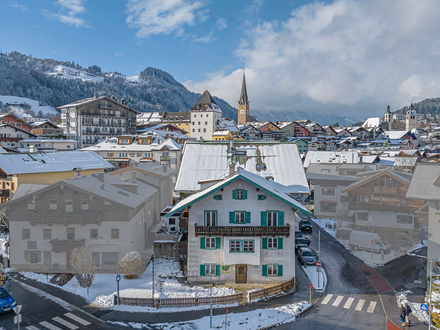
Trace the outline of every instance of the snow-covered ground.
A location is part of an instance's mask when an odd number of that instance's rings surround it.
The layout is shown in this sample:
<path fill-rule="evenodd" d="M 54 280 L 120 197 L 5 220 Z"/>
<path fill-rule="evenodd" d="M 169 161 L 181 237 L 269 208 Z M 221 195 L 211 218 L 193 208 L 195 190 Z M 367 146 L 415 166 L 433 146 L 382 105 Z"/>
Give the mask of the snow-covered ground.
<path fill-rule="evenodd" d="M 5 257 L 9 257 L 9 255 L 5 252 L 6 250 L 5 244 L 9 239 L 8 235 L 4 233 L 0 233 L 0 255 L 4 255 Z"/>
<path fill-rule="evenodd" d="M 351 251 L 349 247 L 349 240 L 335 238 L 343 245 L 354 255 L 355 255 L 361 259 L 367 264 L 373 266 L 378 265 L 382 265 L 403 255 L 403 253 L 399 251 L 392 251 L 389 253 L 383 255 L 379 253 L 373 253 L 366 251 Z M 321 219 L 311 218 L 311 220 L 332 236 L 335 237 L 336 220 L 332 219 Z M 416 250 L 422 247 L 427 245 L 427 241 L 415 243 L 412 248 L 408 249 L 408 252 Z"/>
<path fill-rule="evenodd" d="M 31 106 L 31 110 L 36 114 L 41 110 L 44 114 L 50 113 L 52 114 L 56 114 L 58 113 L 54 107 L 48 106 L 40 106 L 38 101 L 33 100 L 28 98 L 13 96 L 8 96 L 0 95 L 0 101 L 5 105 L 6 103 L 13 104 L 27 103 Z M 22 117 L 25 116 L 25 110 L 16 106 L 18 107 L 13 107 L 14 109 L 15 114 L 16 114 Z"/>
<path fill-rule="evenodd" d="M 229 329 L 252 330 L 264 328 L 294 321 L 297 315 L 311 305 L 307 301 L 274 308 L 261 309 L 257 309 L 253 311 L 241 313 L 227 313 L 227 321 L 225 315 L 226 314 L 213 316 L 213 328 L 218 329 L 225 329 L 225 320 L 227 323 L 227 328 Z M 210 317 L 209 316 L 187 322 L 154 324 L 155 328 L 166 330 L 178 329 L 181 330 L 205 330 L 210 328 Z M 114 322 L 110 322 L 114 324 L 140 329 L 144 328 L 149 330 L 149 327 L 145 324 L 130 322 L 131 323 Z"/>
<path fill-rule="evenodd" d="M 396 293 L 397 304 L 399 308 L 406 302 L 408 303 L 408 304 L 411 308 L 413 316 L 414 316 L 421 321 L 426 323 L 427 324 L 428 324 L 429 318 L 428 313 L 422 310 L 421 309 L 421 304 L 419 303 L 411 302 L 407 300 L 407 295 L 412 292 L 409 290 L 405 290 L 407 291 L 403 291 Z M 436 309 L 434 308 L 433 312 L 435 312 Z"/>
<path fill-rule="evenodd" d="M 155 259 L 155 298 L 173 298 L 196 297 L 206 297 L 210 295 L 210 289 L 199 286 L 191 286 L 180 283 L 176 278 L 183 278 L 179 263 L 164 259 Z M 113 306 L 113 296 L 116 292 L 116 283 L 114 274 L 97 274 L 87 295 L 87 289 L 80 287 L 75 277 L 65 285 L 59 288 L 65 291 L 76 294 L 82 297 L 92 304 L 99 307 L 109 307 Z M 152 263 L 150 263 L 144 273 L 140 275 L 138 279 L 128 280 L 123 277 L 120 283 L 120 297 L 152 298 Z M 212 292 L 213 296 L 220 296 L 236 294 L 236 290 L 225 287 L 213 287 Z M 46 275 L 28 272 L 23 272 L 22 275 L 35 280 L 55 286 L 57 285 L 50 284 Z M 121 306 L 117 309 L 131 311 L 157 311 L 153 308 L 134 306 Z M 197 306 L 199 309 L 208 308 L 205 306 Z M 165 312 L 168 310 L 164 308 L 160 310 Z"/>
<path fill-rule="evenodd" d="M 316 290 L 323 290 L 327 282 L 327 277 L 324 269 L 321 266 L 321 271 L 319 274 L 317 271 L 317 267 L 315 266 L 302 266 L 302 268 L 306 274 L 312 284 L 313 288 Z"/>
<path fill-rule="evenodd" d="M 59 65 L 54 68 L 45 74 L 60 77 L 66 79 L 80 79 L 84 81 L 95 82 L 101 82 L 105 79 L 104 78 L 91 74 L 85 71 L 80 70 L 65 66 L 61 65 Z"/>

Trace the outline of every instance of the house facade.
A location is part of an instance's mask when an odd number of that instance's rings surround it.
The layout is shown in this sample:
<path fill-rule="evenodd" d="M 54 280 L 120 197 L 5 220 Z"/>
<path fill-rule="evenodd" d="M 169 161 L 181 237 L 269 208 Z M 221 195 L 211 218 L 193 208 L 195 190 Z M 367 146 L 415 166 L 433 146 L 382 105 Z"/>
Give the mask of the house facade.
<path fill-rule="evenodd" d="M 27 122 L 18 116 L 12 113 L 6 113 L 4 114 L 0 114 L 0 121 L 2 125 L 7 124 L 13 127 L 17 127 L 25 131 L 30 132 L 31 132 L 32 128 L 32 126 Z"/>
<path fill-rule="evenodd" d="M 25 139 L 35 138 L 36 135 L 27 130 L 8 124 L 2 124 L 0 127 L 0 142 L 2 147 L 13 148 L 18 147 L 18 141 Z"/>
<path fill-rule="evenodd" d="M 209 282 L 212 276 L 214 282 L 255 283 L 283 282 L 295 278 L 294 230 L 295 210 L 310 214 L 303 206 L 286 194 L 279 192 L 284 190 L 282 185 L 239 168 L 236 173 L 206 189 L 187 198 L 176 204 L 167 216 L 171 216 L 187 207 L 189 211 L 188 234 L 188 268 L 187 277 L 189 282 Z"/>
<path fill-rule="evenodd" d="M 195 104 L 190 111 L 191 115 L 191 136 L 199 140 L 204 140 L 208 141 L 212 139 L 213 134 L 219 126 L 219 122 L 222 118 L 222 112 L 209 92 L 206 90 Z"/>

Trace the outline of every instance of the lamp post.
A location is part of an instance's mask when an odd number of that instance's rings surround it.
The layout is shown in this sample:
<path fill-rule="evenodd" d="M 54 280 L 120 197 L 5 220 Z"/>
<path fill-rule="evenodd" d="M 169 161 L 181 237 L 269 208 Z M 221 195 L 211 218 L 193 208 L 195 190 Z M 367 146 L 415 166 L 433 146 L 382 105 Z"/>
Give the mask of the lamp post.
<path fill-rule="evenodd" d="M 428 260 L 427 265 L 430 264 L 430 270 L 429 274 L 430 279 L 429 296 L 428 308 L 429 324 L 429 330 L 431 330 L 431 316 L 432 318 L 431 311 L 432 293 L 432 266 L 433 268 L 432 262 L 432 258 L 430 258 L 423 256 L 411 253 L 410 253 L 407 255 L 423 258 Z"/>

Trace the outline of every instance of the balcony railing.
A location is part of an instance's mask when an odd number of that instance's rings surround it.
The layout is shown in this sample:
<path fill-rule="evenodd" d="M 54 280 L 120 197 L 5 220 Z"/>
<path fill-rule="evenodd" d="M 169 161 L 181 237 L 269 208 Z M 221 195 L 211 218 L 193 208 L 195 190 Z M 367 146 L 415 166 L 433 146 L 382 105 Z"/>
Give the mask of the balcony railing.
<path fill-rule="evenodd" d="M 374 191 L 375 193 L 388 194 L 397 194 L 397 187 L 386 187 L 374 186 Z"/>
<path fill-rule="evenodd" d="M 289 237 L 290 233 L 290 225 L 284 226 L 219 226 L 199 226 L 195 223 L 195 236 L 202 236 L 284 236 Z"/>
<path fill-rule="evenodd" d="M 98 212 L 99 213 L 85 213 L 81 214 L 67 213 L 35 213 L 31 214 L 31 218 L 30 223 L 33 226 L 41 224 L 51 225 L 58 224 L 70 225 L 77 224 L 83 225 L 94 224 L 101 225 L 102 221 L 102 213 Z"/>
<path fill-rule="evenodd" d="M 160 161 L 170 161 L 171 157 L 172 156 L 160 156 Z"/>
<path fill-rule="evenodd" d="M 49 242 L 52 244 L 52 251 L 57 253 L 64 252 L 70 252 L 74 249 L 78 247 L 84 246 L 85 244 L 86 238 L 81 238 L 83 239 L 73 240 L 67 240 L 53 239 Z"/>
<path fill-rule="evenodd" d="M 350 202 L 349 205 L 349 209 L 352 210 L 366 210 L 371 211 L 392 212 L 414 213 L 418 209 L 418 207 L 405 206 L 401 206 L 385 204 L 380 204 L 368 203 L 370 204 L 362 203 Z"/>

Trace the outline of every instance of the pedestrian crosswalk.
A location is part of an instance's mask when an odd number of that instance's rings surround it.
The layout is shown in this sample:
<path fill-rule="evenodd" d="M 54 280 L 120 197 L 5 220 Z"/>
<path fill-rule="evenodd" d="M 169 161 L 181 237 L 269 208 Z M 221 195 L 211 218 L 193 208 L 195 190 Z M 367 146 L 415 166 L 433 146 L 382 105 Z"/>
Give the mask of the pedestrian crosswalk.
<path fill-rule="evenodd" d="M 41 322 L 37 325 L 28 326 L 24 329 L 31 330 L 63 330 L 67 329 L 74 330 L 79 329 L 83 326 L 91 325 L 91 323 L 84 319 L 72 313 L 66 313 L 61 317 L 54 317 L 50 320 L 45 321 Z"/>
<path fill-rule="evenodd" d="M 351 297 L 349 297 L 346 299 L 344 304 L 341 304 L 346 297 L 342 295 L 339 295 L 327 294 L 324 298 L 321 303 L 323 305 L 327 305 L 335 307 L 342 307 L 345 309 L 350 310 L 352 306 L 357 306 L 353 309 L 356 311 L 362 311 L 365 305 L 366 301 L 367 300 L 361 299 L 359 299 L 354 305 L 355 298 Z M 376 301 L 370 301 L 366 310 L 367 313 L 374 313 L 377 303 Z M 331 300 L 334 298 L 335 296 L 335 298 L 331 304 Z"/>

